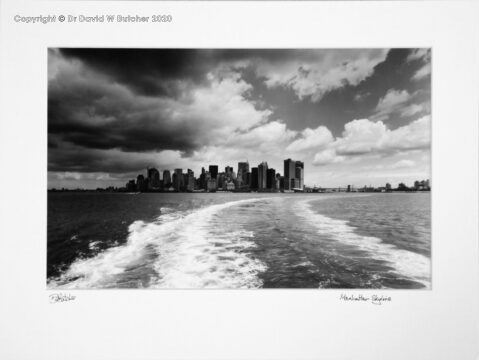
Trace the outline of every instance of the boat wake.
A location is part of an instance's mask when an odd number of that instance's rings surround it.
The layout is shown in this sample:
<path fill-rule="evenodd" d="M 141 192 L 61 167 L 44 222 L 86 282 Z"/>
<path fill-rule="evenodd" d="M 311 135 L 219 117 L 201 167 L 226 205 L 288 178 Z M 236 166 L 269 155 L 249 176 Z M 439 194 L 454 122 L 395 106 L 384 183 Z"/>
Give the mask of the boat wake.
<path fill-rule="evenodd" d="M 171 288 L 248 288 L 259 287 L 263 284 L 257 275 L 267 268 L 262 262 L 248 255 L 248 249 L 255 246 L 253 239 L 253 232 L 244 230 L 237 225 L 223 222 L 221 218 L 222 212 L 231 207 L 254 202 L 262 199 L 247 199 L 214 205 L 187 212 L 176 212 L 171 209 L 162 209 L 163 215 L 151 223 L 136 221 L 129 226 L 129 235 L 126 243 L 103 251 L 93 257 L 74 261 L 67 270 L 58 277 L 48 281 L 48 288 L 108 288 L 131 287 Z"/>
<path fill-rule="evenodd" d="M 395 245 L 384 243 L 380 238 L 360 235 L 355 232 L 356 228 L 352 226 L 348 225 L 348 221 L 333 219 L 315 212 L 311 207 L 310 200 L 296 203 L 296 213 L 315 226 L 318 233 L 346 245 L 355 247 L 365 252 L 370 257 L 385 262 L 392 268 L 391 272 L 422 284 L 427 288 L 430 288 L 430 272 L 431 266 L 430 259 L 423 255 L 396 247 Z"/>

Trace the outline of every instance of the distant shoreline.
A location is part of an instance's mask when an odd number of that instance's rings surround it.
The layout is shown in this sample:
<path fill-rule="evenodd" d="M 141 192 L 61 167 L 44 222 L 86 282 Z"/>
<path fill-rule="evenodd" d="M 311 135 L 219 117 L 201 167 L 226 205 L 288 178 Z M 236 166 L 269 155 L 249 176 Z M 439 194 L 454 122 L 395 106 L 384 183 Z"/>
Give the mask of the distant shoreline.
<path fill-rule="evenodd" d="M 249 193 L 262 194 L 334 194 L 340 193 L 353 194 L 375 193 L 377 194 L 381 193 L 383 194 L 398 193 L 430 193 L 432 190 L 402 190 L 380 191 L 329 191 L 308 191 L 298 192 L 290 191 L 286 192 L 280 191 L 216 191 L 212 192 L 204 191 L 195 191 L 191 192 L 185 191 L 160 191 L 138 192 L 131 192 L 119 190 L 112 190 L 114 191 L 107 190 L 85 189 L 47 189 L 47 193 L 95 193 L 118 194 L 216 194 L 214 193 L 222 194 L 226 193 L 245 194 Z"/>

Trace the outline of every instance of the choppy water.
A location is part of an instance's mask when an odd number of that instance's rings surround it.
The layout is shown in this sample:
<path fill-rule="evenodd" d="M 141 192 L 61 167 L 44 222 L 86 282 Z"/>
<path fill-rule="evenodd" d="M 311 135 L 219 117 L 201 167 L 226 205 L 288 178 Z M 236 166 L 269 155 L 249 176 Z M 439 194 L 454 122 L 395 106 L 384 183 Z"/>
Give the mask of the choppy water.
<path fill-rule="evenodd" d="M 205 194 L 154 194 L 48 193 L 48 225 L 47 288 L 258 288 L 429 288 L 431 275 L 430 256 L 430 195 L 426 193 L 402 194 L 241 194 L 227 193 Z"/>

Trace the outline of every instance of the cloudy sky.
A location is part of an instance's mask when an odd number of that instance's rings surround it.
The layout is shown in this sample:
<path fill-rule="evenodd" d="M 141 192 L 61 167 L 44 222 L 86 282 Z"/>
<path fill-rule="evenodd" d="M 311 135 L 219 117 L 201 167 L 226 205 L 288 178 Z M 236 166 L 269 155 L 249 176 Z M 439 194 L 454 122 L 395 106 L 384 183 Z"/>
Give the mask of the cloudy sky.
<path fill-rule="evenodd" d="M 222 169 L 229 164 L 237 171 L 237 162 L 248 160 L 251 168 L 264 160 L 283 175 L 283 159 L 290 158 L 305 161 L 305 185 L 332 186 L 357 186 L 405 183 L 430 178 L 431 76 L 431 55 L 428 49 L 289 49 L 272 50 L 106 49 L 63 49 L 49 49 L 48 64 L 48 187 L 87 188 L 120 186 L 150 166 L 160 169 L 190 168 L 198 175 L 203 165 L 216 164 Z"/>

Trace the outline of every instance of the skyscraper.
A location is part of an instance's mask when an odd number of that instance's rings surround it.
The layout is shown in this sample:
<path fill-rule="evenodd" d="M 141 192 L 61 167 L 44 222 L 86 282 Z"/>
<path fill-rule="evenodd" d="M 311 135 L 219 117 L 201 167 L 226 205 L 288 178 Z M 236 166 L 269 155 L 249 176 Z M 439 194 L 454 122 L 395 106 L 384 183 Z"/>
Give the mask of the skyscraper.
<path fill-rule="evenodd" d="M 143 175 L 141 174 L 137 176 L 137 180 L 136 184 L 137 188 L 137 191 L 141 191 L 142 192 L 146 191 L 146 183 Z"/>
<path fill-rule="evenodd" d="M 275 169 L 271 168 L 270 167 L 267 171 L 267 186 L 266 184 L 267 189 L 276 189 L 276 173 Z"/>
<path fill-rule="evenodd" d="M 218 165 L 209 165 L 209 170 L 211 178 L 216 179 L 217 179 L 218 171 Z"/>
<path fill-rule="evenodd" d="M 204 168 L 202 166 L 201 173 L 199 181 L 200 185 L 200 189 L 206 190 L 207 188 L 206 172 Z"/>
<path fill-rule="evenodd" d="M 164 188 L 168 188 L 170 187 L 172 182 L 170 172 L 169 170 L 164 170 L 163 173 L 163 182 Z"/>
<path fill-rule="evenodd" d="M 298 186 L 300 189 L 304 189 L 304 163 L 300 161 L 296 161 L 295 164 L 295 178 L 298 179 Z"/>
<path fill-rule="evenodd" d="M 181 168 L 178 168 L 174 170 L 173 182 L 173 186 L 176 191 L 182 191 L 184 188 L 184 180 L 182 170 Z"/>
<path fill-rule="evenodd" d="M 258 189 L 258 169 L 257 167 L 253 167 L 251 170 L 251 186 L 250 184 L 251 189 L 256 190 Z"/>
<path fill-rule="evenodd" d="M 147 168 L 148 182 L 150 189 L 151 190 L 155 190 L 159 189 L 160 185 L 160 178 L 158 170 L 155 168 Z"/>
<path fill-rule="evenodd" d="M 195 188 L 195 182 L 194 173 L 190 168 L 189 170 L 188 168 L 187 173 L 186 190 L 192 192 Z"/>
<path fill-rule="evenodd" d="M 259 190 L 263 190 L 267 189 L 267 178 L 268 166 L 267 162 L 263 161 L 262 163 L 258 165 L 258 188 Z"/>
<path fill-rule="evenodd" d="M 237 178 L 238 184 L 240 187 L 244 187 L 250 184 L 248 182 L 248 177 L 247 175 L 249 171 L 249 163 L 247 162 L 238 162 L 238 171 Z"/>
<path fill-rule="evenodd" d="M 285 161 L 284 159 L 284 190 L 292 190 L 291 184 L 291 180 L 295 178 L 296 172 L 295 174 L 296 162 L 290 159 L 286 159 Z"/>

